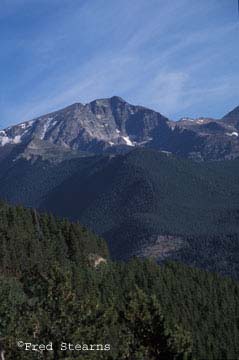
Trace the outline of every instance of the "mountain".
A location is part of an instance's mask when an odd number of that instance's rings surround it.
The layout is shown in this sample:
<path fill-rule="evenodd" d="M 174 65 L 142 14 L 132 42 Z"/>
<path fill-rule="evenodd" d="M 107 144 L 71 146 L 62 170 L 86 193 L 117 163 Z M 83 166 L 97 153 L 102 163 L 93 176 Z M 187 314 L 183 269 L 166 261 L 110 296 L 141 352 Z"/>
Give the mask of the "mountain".
<path fill-rule="evenodd" d="M 158 129 L 163 131 L 168 129 L 167 123 L 167 119 L 158 113 L 140 106 L 134 106 L 129 104 L 119 97 L 111 97 L 113 98 L 96 100 L 86 105 L 79 103 L 74 104 L 66 108 L 56 112 L 42 116 L 32 121 L 26 122 L 6 129 L 1 132 L 0 141 L 2 145 L 11 144 L 27 143 L 35 138 L 47 141 L 56 145 L 74 150 L 78 150 L 94 152 L 101 152 L 109 148 L 120 147 L 131 147 L 145 143 L 151 140 L 150 136 L 153 130 Z"/>
<path fill-rule="evenodd" d="M 182 130 L 192 132 L 197 135 L 199 142 L 199 148 L 190 152 L 185 155 L 197 160 L 225 160 L 237 158 L 239 153 L 239 141 L 238 137 L 239 133 L 239 112 L 237 107 L 221 119 L 203 118 L 204 117 L 193 119 L 187 118 L 183 118 L 176 122 L 170 124 L 175 130 L 178 126 L 182 132 Z"/>
<path fill-rule="evenodd" d="M 129 151 L 136 147 L 145 147 L 174 153 L 179 156 L 192 158 L 199 161 L 206 160 L 218 160 L 229 159 L 238 157 L 239 153 L 238 124 L 239 120 L 237 108 L 220 120 L 205 118 L 192 119 L 184 118 L 177 122 L 171 121 L 160 113 L 144 107 L 132 105 L 116 95 L 110 98 L 95 100 L 87 104 L 76 103 L 63 109 L 5 129 L 0 131 L 0 157 L 4 156 L 6 149 L 21 145 L 24 149 L 22 156 L 42 156 L 42 148 L 49 148 L 43 153 L 47 154 L 60 152 L 69 156 L 70 152 L 105 153 L 103 152 L 120 153 Z M 32 155 L 33 143 L 34 150 Z M 52 145 L 52 151 L 49 150 Z"/>
<path fill-rule="evenodd" d="M 237 106 L 237 107 L 224 116 L 222 120 L 225 124 L 229 124 L 228 125 L 233 127 L 237 130 L 239 130 L 239 106 Z"/>
<path fill-rule="evenodd" d="M 19 203 L 58 215 L 82 223 L 107 240 L 113 259 L 128 259 L 133 256 L 152 257 L 160 261 L 172 259 L 239 278 L 238 250 L 239 230 L 238 224 L 239 170 L 239 160 L 195 163 L 191 160 L 177 158 L 173 155 L 149 149 L 137 148 L 125 154 L 109 154 L 73 157 L 62 161 L 54 162 L 38 158 L 33 162 L 21 157 L 13 161 L 15 155 L 11 154 L 0 162 L 0 197 L 12 203 Z"/>
<path fill-rule="evenodd" d="M 13 204 L 23 204 L 34 209 L 0 203 L 0 312 L 1 322 L 0 357 L 32 359 L 32 352 L 23 353 L 15 344 L 20 338 L 24 343 L 45 344 L 50 340 L 55 344 L 53 353 L 48 352 L 50 358 L 78 357 L 78 353 L 57 351 L 59 339 L 72 342 L 83 339 L 86 344 L 113 344 L 110 352 L 85 354 L 89 358 L 127 359 L 138 358 L 155 360 L 161 357 L 168 359 L 237 359 L 239 355 L 238 341 L 239 323 L 238 309 L 239 299 L 238 283 L 229 278 L 223 278 L 216 273 L 239 280 L 239 174 L 237 108 L 220 120 L 204 118 L 194 119 L 183 118 L 176 123 L 149 109 L 131 105 L 118 97 L 93 101 L 87 105 L 76 104 L 52 114 L 3 130 L 0 135 L 0 197 Z M 195 268 L 210 270 L 212 274 Z M 103 237 L 107 240 L 110 256 Z M 112 260 L 128 260 L 116 263 Z"/>
<path fill-rule="evenodd" d="M 5 356 L 10 359 L 32 358 L 32 352 L 24 352 L 15 345 L 20 338 L 23 343 L 46 344 L 51 340 L 55 347 L 49 358 L 78 357 L 78 353 L 58 351 L 59 338 L 72 342 L 82 339 L 87 344 L 112 344 L 110 351 L 85 354 L 88 358 L 125 359 L 140 358 L 154 360 L 162 357 L 166 359 L 237 359 L 239 355 L 238 340 L 238 315 L 239 293 L 238 283 L 228 278 L 221 278 L 216 272 L 239 280 L 239 174 L 237 109 L 220 120 L 208 119 L 183 119 L 176 123 L 151 110 L 128 104 L 123 99 L 115 98 L 98 100 L 86 105 L 76 104 L 52 114 L 3 130 L 0 135 L 0 197 L 13 204 L 23 204 L 34 209 L 29 209 L 0 202 L 0 318 L 0 357 Z M 102 236 L 107 240 L 111 259 Z M 194 267 L 210 270 L 212 274 Z M 192 161 L 194 160 L 222 160 L 220 161 Z M 111 260 L 128 260 L 121 263 Z"/>
<path fill-rule="evenodd" d="M 178 159 L 171 155 L 147 149 L 136 149 L 128 154 L 98 159 L 85 160 L 85 165 L 76 166 L 77 170 L 47 194 L 39 205 L 40 209 L 49 211 L 62 217 L 69 217 L 74 220 L 78 219 L 98 234 L 102 235 L 108 242 L 111 254 L 116 259 L 127 259 L 133 256 L 153 257 L 161 261 L 168 259 L 177 259 L 191 265 L 198 266 L 239 278 L 238 248 L 239 234 L 238 218 L 239 210 L 238 204 L 239 192 L 239 160 L 225 162 L 195 163 L 188 160 Z"/>
<path fill-rule="evenodd" d="M 205 118 L 192 119 L 184 118 L 177 122 L 171 121 L 155 111 L 139 106 L 134 106 L 117 97 L 106 99 L 96 100 L 87 105 L 75 104 L 67 108 L 22 124 L 11 127 L 1 132 L 0 163 L 0 197 L 14 204 L 21 204 L 76 221 L 80 221 L 107 240 L 113 259 L 128 259 L 133 256 L 153 257 L 160 261 L 172 259 L 239 278 L 238 249 L 238 233 L 239 159 L 227 160 L 237 157 L 238 140 L 237 123 L 238 110 L 237 108 L 220 120 Z M 222 161 L 192 161 L 198 159 Z"/>

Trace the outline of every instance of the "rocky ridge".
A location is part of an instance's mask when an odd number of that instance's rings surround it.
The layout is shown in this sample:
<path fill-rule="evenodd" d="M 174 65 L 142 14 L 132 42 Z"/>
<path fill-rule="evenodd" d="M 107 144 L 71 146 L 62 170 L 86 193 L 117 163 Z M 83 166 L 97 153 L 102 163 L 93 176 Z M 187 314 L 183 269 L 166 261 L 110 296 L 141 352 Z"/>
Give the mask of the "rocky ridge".
<path fill-rule="evenodd" d="M 203 118 L 192 119 L 184 118 L 178 121 L 172 121 L 158 112 L 141 106 L 131 105 L 119 97 L 114 96 L 110 98 L 95 100 L 87 104 L 76 103 L 58 111 L 12 126 L 0 131 L 0 152 L 3 147 L 10 146 L 24 146 L 24 155 L 27 159 L 32 156 L 32 149 L 35 156 L 40 155 L 45 148 L 49 154 L 51 147 L 53 152 L 60 148 L 66 155 L 70 151 L 93 153 L 109 152 L 114 153 L 121 153 L 130 150 L 135 147 L 146 147 L 173 153 L 180 156 L 192 158 L 198 160 L 220 160 L 236 158 L 239 154 L 239 106 L 221 119 Z"/>

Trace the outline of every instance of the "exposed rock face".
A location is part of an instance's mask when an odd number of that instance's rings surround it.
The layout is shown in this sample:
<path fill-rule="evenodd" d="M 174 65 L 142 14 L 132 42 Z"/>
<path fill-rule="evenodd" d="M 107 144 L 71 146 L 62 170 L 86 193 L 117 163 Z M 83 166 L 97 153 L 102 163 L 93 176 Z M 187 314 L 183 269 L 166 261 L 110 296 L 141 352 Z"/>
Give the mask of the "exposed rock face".
<path fill-rule="evenodd" d="M 184 246 L 183 240 L 182 238 L 178 236 L 168 235 L 159 235 L 155 236 L 152 236 L 147 243 L 143 245 L 141 249 L 136 254 L 137 256 L 142 257 L 150 258 L 154 258 L 158 260 L 163 260 L 165 259 L 178 250 L 182 247 Z"/>
<path fill-rule="evenodd" d="M 135 147 L 147 147 L 174 153 L 174 154 L 199 160 L 216 160 L 236 158 L 239 154 L 239 106 L 220 120 L 205 118 L 192 119 L 184 118 L 177 122 L 171 121 L 159 113 L 141 106 L 133 106 L 117 96 L 111 98 L 95 100 L 85 105 L 77 103 L 60 110 L 0 131 L 0 145 L 14 146 L 20 144 L 25 147 L 24 153 L 29 157 L 34 145 L 34 156 L 42 155 L 42 149 L 50 148 L 50 144 L 62 149 L 64 158 L 64 150 L 73 151 L 81 151 L 95 153 L 109 152 L 113 153 L 127 151 Z M 30 147 L 30 151 L 25 149 Z"/>
<path fill-rule="evenodd" d="M 101 256 L 100 256 L 96 254 L 90 254 L 89 256 L 89 260 L 92 266 L 96 268 L 97 267 L 101 264 L 106 264 L 107 262 L 107 260 Z"/>
<path fill-rule="evenodd" d="M 202 118 L 192 119 L 184 118 L 176 123 L 171 122 L 171 126 L 175 128 L 178 126 L 182 129 L 192 132 L 197 135 L 197 140 L 199 140 L 199 145 L 197 150 L 194 143 L 194 150 L 188 153 L 188 157 L 197 158 L 203 160 L 213 160 L 232 159 L 239 156 L 239 107 L 237 107 L 226 115 L 222 119 Z"/>
<path fill-rule="evenodd" d="M 132 147 L 150 140 L 152 130 L 162 127 L 167 129 L 167 119 L 160 114 L 151 110 L 138 106 L 134 106 L 129 104 L 119 97 L 113 97 L 109 99 L 96 100 L 88 104 L 84 105 L 77 103 L 59 111 L 40 117 L 32 121 L 26 122 L 3 130 L 0 134 L 0 144 L 4 145 L 10 143 L 15 144 L 28 142 L 34 138 L 47 141 L 60 146 L 77 150 L 100 152 L 115 146 Z"/>

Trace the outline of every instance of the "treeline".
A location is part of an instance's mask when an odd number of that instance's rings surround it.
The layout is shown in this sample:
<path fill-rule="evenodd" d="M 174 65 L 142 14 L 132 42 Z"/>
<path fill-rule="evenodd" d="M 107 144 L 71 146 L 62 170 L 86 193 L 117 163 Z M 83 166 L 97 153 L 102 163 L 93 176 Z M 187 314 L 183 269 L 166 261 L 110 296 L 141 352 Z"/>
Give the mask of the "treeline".
<path fill-rule="evenodd" d="M 0 231 L 1 260 L 0 295 L 0 353 L 4 354 L 6 360 L 31 359 L 72 359 L 145 360 L 196 359 L 235 360 L 239 358 L 239 285 L 232 280 L 174 263 L 158 266 L 155 262 L 133 259 L 125 264 L 110 261 L 104 241 L 96 237 L 78 224 L 74 224 L 44 214 L 40 215 L 33 210 L 1 204 Z M 27 351 L 17 345 L 18 341 L 35 344 L 52 344 L 52 351 L 39 350 Z M 77 350 L 60 350 L 61 342 L 79 345 Z M 89 348 L 98 344 L 100 350 L 94 351 Z M 84 345 L 84 350 L 78 349 Z"/>

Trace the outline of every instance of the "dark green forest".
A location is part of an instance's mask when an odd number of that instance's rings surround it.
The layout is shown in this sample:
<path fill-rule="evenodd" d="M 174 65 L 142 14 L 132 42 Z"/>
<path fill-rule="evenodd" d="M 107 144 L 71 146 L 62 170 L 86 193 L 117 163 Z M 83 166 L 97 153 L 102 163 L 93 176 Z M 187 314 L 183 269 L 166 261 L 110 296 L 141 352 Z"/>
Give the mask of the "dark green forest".
<path fill-rule="evenodd" d="M 238 251 L 239 235 L 239 209 L 238 205 L 239 191 L 239 160 L 198 163 L 148 149 L 137 149 L 127 154 L 121 155 L 104 155 L 68 158 L 59 162 L 54 162 L 38 157 L 29 161 L 18 157 L 14 151 L 1 159 L 0 176 L 0 196 L 10 203 L 21 204 L 54 214 L 58 216 L 80 222 L 105 239 L 108 244 L 112 259 L 128 259 L 135 255 L 143 257 L 147 254 L 154 253 L 158 235 L 178 239 L 180 246 L 170 246 L 165 258 L 158 257 L 158 262 L 167 259 L 175 260 L 239 279 Z"/>
<path fill-rule="evenodd" d="M 79 221 L 107 241 L 111 257 L 116 260 L 126 260 L 135 255 L 144 257 L 151 254 L 161 262 L 165 260 L 176 260 L 188 265 L 201 268 L 239 279 L 239 246 L 239 160 L 197 163 L 148 149 L 136 149 L 127 154 L 119 155 L 103 155 L 73 158 L 54 163 L 40 158 L 30 161 L 19 158 L 14 162 L 15 153 L 1 160 L 0 175 L 0 196 L 11 203 L 17 203 L 51 213 L 63 218 Z M 165 256 L 157 255 L 157 251 L 162 248 L 161 243 L 157 244 L 158 236 L 165 237 L 170 236 L 169 245 Z"/>
<path fill-rule="evenodd" d="M 134 258 L 127 262 L 113 262 L 110 258 L 105 241 L 94 235 L 78 223 L 74 223 L 18 206 L 16 207 L 1 203 L 0 208 L 0 272 L 0 354 L 4 354 L 6 359 L 107 359 L 111 360 L 126 359 L 130 360 L 179 359 L 216 359 L 239 359 L 239 284 L 231 279 L 183 265 L 176 262 L 169 262 L 159 266 L 154 260 L 142 260 Z M 27 351 L 17 346 L 18 341 L 36 344 L 45 344 L 52 343 L 53 351 Z M 81 345 L 81 350 L 59 350 L 61 342 Z"/>

